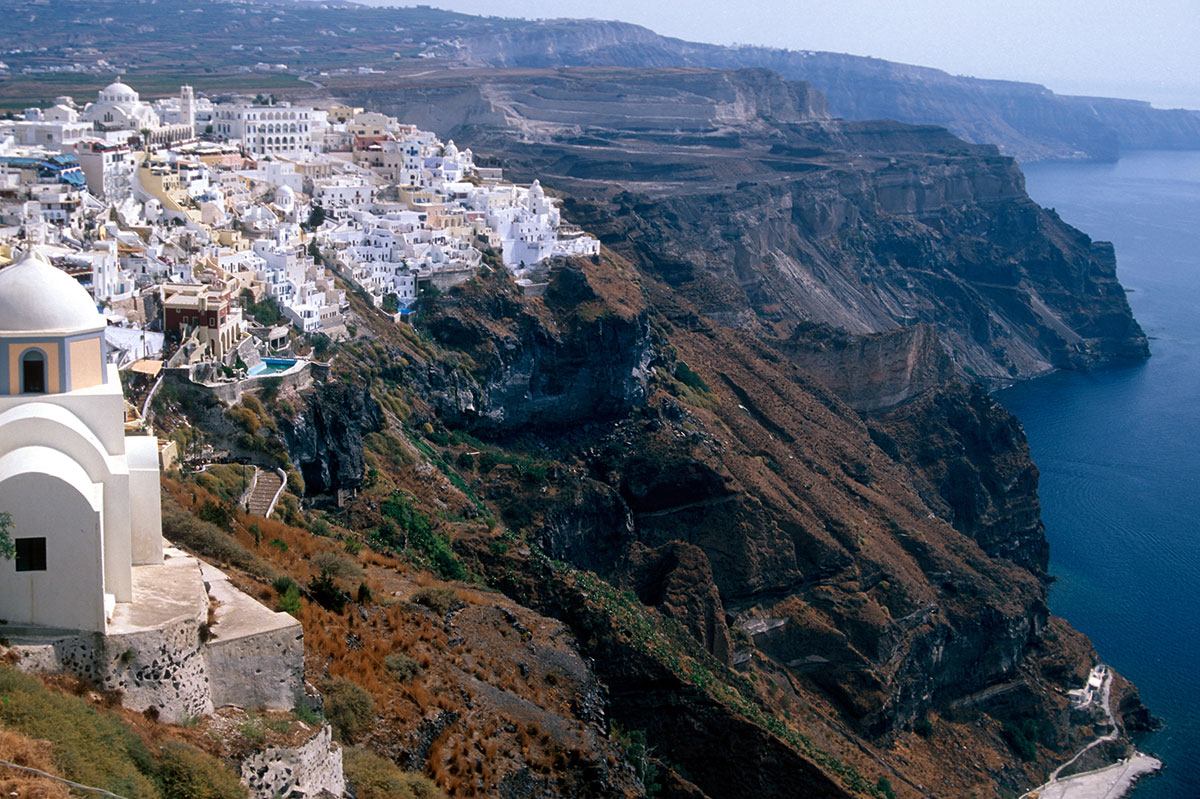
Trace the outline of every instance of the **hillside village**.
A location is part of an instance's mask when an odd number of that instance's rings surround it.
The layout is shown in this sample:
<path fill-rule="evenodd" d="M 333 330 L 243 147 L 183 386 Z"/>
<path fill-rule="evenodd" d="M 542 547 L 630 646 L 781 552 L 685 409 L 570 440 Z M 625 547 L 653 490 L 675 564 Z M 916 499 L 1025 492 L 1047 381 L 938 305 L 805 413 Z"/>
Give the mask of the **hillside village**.
<path fill-rule="evenodd" d="M 1147 358 L 1148 345 L 1117 280 L 1114 253 L 1032 202 L 1012 161 L 933 126 L 831 118 L 818 91 L 762 68 L 601 66 L 616 55 L 638 65 L 691 45 L 600 22 L 572 38 L 573 24 L 285 0 L 69 4 L 16 0 L 0 78 L 11 113 L 0 119 L 0 794 L 56 799 L 97 794 L 126 799 L 548 799 L 865 798 L 993 796 L 1049 795 L 1087 769 L 1151 772 L 1162 765 L 1132 744 L 1156 723 L 1132 683 L 1099 662 L 1091 641 L 1048 612 L 1049 563 L 1034 466 L 1020 423 L 988 393 L 986 380 Z M 550 182 L 507 182 L 499 165 Z"/>
<path fill-rule="evenodd" d="M 410 314 L 421 289 L 443 290 L 486 268 L 486 252 L 527 284 L 538 265 L 553 257 L 595 255 L 599 241 L 562 221 L 557 204 L 538 184 L 519 186 L 503 182 L 501 169 L 476 166 L 472 152 L 390 117 L 358 108 L 296 106 L 261 96 L 202 97 L 184 85 L 177 96 L 146 103 L 133 87 L 117 80 L 100 91 L 95 101 L 79 107 L 69 96 L 0 123 L 0 260 L 9 262 L 31 247 L 77 279 L 101 306 L 110 323 L 105 342 L 121 369 L 140 361 L 162 361 L 167 368 L 188 368 L 200 379 L 226 382 L 291 369 L 315 338 L 346 339 L 346 290 L 362 289 L 374 307 L 400 321 Z"/>
<path fill-rule="evenodd" d="M 357 290 L 384 325 L 406 325 L 422 290 L 433 296 L 484 271 L 507 269 L 530 292 L 548 258 L 599 254 L 598 240 L 562 222 L 556 202 L 536 182 L 526 187 L 505 183 L 499 169 L 476 166 L 471 151 L 388 117 L 358 108 L 294 106 L 260 97 L 208 100 L 182 86 L 178 97 L 146 103 L 133 88 L 117 80 L 81 108 L 65 97 L 0 123 L 0 532 L 7 555 L 0 563 L 0 628 L 5 657 L 22 671 L 58 674 L 111 696 L 154 723 L 222 725 L 241 714 L 240 783 L 253 797 L 341 795 L 346 788 L 341 749 L 320 714 L 322 698 L 307 682 L 299 599 L 277 578 L 278 608 L 268 608 L 219 568 L 165 541 L 160 479 L 188 459 L 187 472 L 207 477 L 213 451 L 181 453 L 175 443 L 189 437 L 190 421 L 169 440 L 155 438 L 148 414 L 153 396 L 167 378 L 231 405 L 273 377 L 293 389 L 307 388 L 331 369 L 318 356 L 356 331 L 346 292 Z M 242 491 L 221 521 L 231 533 L 235 514 L 254 513 L 263 525 L 297 476 L 274 468 L 219 465 L 241 470 Z M 276 733 L 266 744 L 245 731 L 265 718 Z M 259 405 L 251 395 L 236 410 Z M 358 598 L 371 595 L 364 580 Z"/>

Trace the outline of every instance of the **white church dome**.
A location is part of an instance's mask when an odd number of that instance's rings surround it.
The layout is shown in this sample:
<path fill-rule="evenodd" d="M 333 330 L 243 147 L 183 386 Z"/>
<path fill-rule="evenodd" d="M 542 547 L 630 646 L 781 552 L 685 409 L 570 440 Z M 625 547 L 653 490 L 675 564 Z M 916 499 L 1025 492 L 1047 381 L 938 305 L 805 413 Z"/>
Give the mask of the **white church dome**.
<path fill-rule="evenodd" d="M 114 102 L 137 102 L 139 99 L 138 93 L 130 86 L 118 80 L 101 90 L 101 97 L 107 96 Z"/>
<path fill-rule="evenodd" d="M 275 204 L 281 209 L 290 211 L 294 207 L 295 201 L 295 194 L 293 189 L 286 184 L 279 187 L 276 191 L 276 199 Z"/>
<path fill-rule="evenodd" d="M 104 328 L 107 322 L 98 311 L 95 302 L 84 287 L 69 275 L 53 266 L 32 249 L 16 263 L 0 271 L 0 333 L 27 332 L 91 331 Z"/>

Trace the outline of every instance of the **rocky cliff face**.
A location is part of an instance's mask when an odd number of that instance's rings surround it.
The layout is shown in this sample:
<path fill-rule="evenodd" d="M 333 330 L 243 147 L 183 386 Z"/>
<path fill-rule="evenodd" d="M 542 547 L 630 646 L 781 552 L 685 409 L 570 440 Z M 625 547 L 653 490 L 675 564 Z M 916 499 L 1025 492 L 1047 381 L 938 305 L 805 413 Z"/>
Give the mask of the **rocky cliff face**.
<path fill-rule="evenodd" d="M 432 307 L 426 327 L 438 343 L 469 354 L 469 364 L 431 364 L 422 377 L 428 386 L 430 400 L 444 422 L 495 435 L 519 433 L 541 425 L 569 427 L 619 418 L 644 402 L 652 352 L 651 335 L 645 307 L 637 296 L 624 292 L 613 275 L 598 264 L 586 272 L 578 266 L 558 270 L 547 289 L 545 302 L 534 305 L 521 302 L 514 287 L 501 281 L 497 291 L 480 286 L 456 293 Z"/>
<path fill-rule="evenodd" d="M 502 127 L 474 126 L 468 130 L 474 150 L 500 153 L 516 178 L 537 176 L 566 194 L 567 213 L 627 258 L 644 264 L 713 320 L 792 342 L 807 325 L 827 324 L 861 337 L 923 322 L 934 329 L 961 375 L 1000 382 L 1062 368 L 1079 368 L 1147 354 L 1145 337 L 1130 313 L 1109 245 L 1093 241 L 1029 199 L 1015 162 L 986 147 L 968 145 L 941 129 L 884 122 L 853 123 L 811 118 L 815 108 L 777 100 L 802 94 L 759 70 L 719 73 L 671 70 L 636 76 L 624 70 L 558 71 L 551 73 L 483 73 L 470 82 L 457 74 L 452 92 L 470 91 L 488 96 L 507 121 Z M 389 112 L 404 116 L 412 100 L 408 91 L 368 98 Z M 572 95 L 569 127 L 547 98 Z M 419 86 L 445 88 L 444 78 L 434 75 L 417 80 Z M 615 118 L 609 103 L 621 95 L 628 116 Z"/>
<path fill-rule="evenodd" d="M 1146 343 L 1117 280 L 1110 245 L 1094 243 L 1027 199 L 1020 176 L 1009 161 L 985 153 L 851 169 L 820 165 L 787 182 L 760 182 L 703 193 L 611 192 L 572 207 L 620 251 L 650 261 L 672 285 L 700 302 L 703 313 L 732 325 L 762 324 L 792 339 L 800 326 L 822 322 L 863 336 L 918 322 L 932 325 L 961 373 L 977 379 L 1003 380 L 1030 376 L 1056 368 L 1084 368 L 1123 357 L 1146 357 Z"/>
<path fill-rule="evenodd" d="M 852 123 L 795 113 L 800 93 L 759 72 L 709 74 L 669 69 L 649 76 L 608 69 L 422 77 L 417 96 L 484 96 L 504 125 L 463 125 L 474 152 L 499 154 L 510 175 L 539 178 L 563 196 L 566 217 L 601 235 L 608 249 L 602 258 L 551 267 L 545 297 L 526 297 L 499 271 L 480 276 L 426 307 L 420 324 L 434 349 L 408 358 L 406 375 L 429 420 L 544 459 L 544 484 L 529 469 L 469 466 L 469 483 L 535 549 L 472 545 L 478 567 L 507 592 L 570 625 L 612 689 L 613 716 L 646 731 L 699 792 L 732 796 L 725 765 L 694 746 L 737 726 L 743 746 L 782 764 L 753 774 L 765 796 L 786 796 L 798 784 L 832 796 L 860 784 L 831 753 L 855 763 L 895 763 L 889 749 L 922 717 L 968 713 L 968 745 L 1008 758 L 998 731 L 1012 703 L 1059 723 L 1037 753 L 1043 765 L 1072 742 L 1060 691 L 1084 668 L 1088 649 L 1055 625 L 1046 608 L 1046 551 L 1036 502 L 1036 474 L 1018 424 L 980 390 L 967 388 L 955 375 L 997 380 L 1145 355 L 1145 342 L 1116 281 L 1112 253 L 1028 200 L 1013 160 L 937 129 L 888 122 Z M 946 797 L 1036 785 L 1036 766 L 1009 765 L 1001 774 L 980 763 L 932 792 Z M 694 643 L 665 646 L 625 603 L 652 610 Z M 753 713 L 712 682 L 747 696 L 728 662 L 777 690 L 757 693 Z M 378 108 L 403 115 L 412 92 L 370 96 Z M 573 577 L 564 563 L 595 570 L 627 593 Z M 465 446 L 447 444 L 442 462 L 475 464 Z M 615 114 L 609 104 L 626 93 L 633 98 L 628 118 Z M 809 723 L 745 723 L 759 712 Z M 555 114 L 555 99 L 569 95 L 571 122 Z M 1018 702 L 987 704 L 993 688 Z M 901 793 L 930 793 L 913 779 Z M 819 736 L 811 748 L 788 734 Z M 901 783 L 905 769 L 880 772 Z M 788 119 L 762 115 L 782 106 Z"/>
<path fill-rule="evenodd" d="M 953 377 L 953 366 L 933 328 L 924 323 L 864 336 L 852 335 L 845 330 L 827 325 L 799 325 L 790 339 L 780 344 L 780 349 L 796 364 L 817 378 L 851 407 L 859 411 L 875 411 L 893 408 L 946 383 Z"/>
<path fill-rule="evenodd" d="M 382 428 L 383 412 L 365 388 L 329 381 L 299 395 L 298 399 L 304 403 L 279 419 L 279 426 L 292 461 L 304 477 L 307 494 L 325 494 L 344 488 L 355 488 L 361 483 L 364 473 L 363 435 Z"/>
<path fill-rule="evenodd" d="M 1032 462 L 1022 427 L 1014 417 L 977 387 L 969 389 L 955 382 L 924 393 L 914 402 L 870 421 L 871 438 L 891 455 L 908 465 L 915 474 L 917 487 L 927 504 L 958 530 L 974 539 L 991 556 L 1005 558 L 1039 575 L 1046 575 L 1049 553 L 1037 498 L 1038 471 Z"/>
<path fill-rule="evenodd" d="M 789 79 L 806 81 L 826 96 L 833 115 L 855 120 L 892 119 L 906 123 L 942 125 L 969 142 L 997 144 L 1003 152 L 1025 161 L 1071 158 L 1115 160 L 1122 151 L 1141 148 L 1190 149 L 1200 148 L 1200 115 L 1192 111 L 1153 109 L 1148 103 L 1058 95 L 1038 84 L 954 76 L 940 70 L 845 54 L 748 47 L 728 48 L 663 37 L 636 25 L 586 20 L 556 20 L 525 26 L 502 35 L 466 39 L 466 59 L 495 66 L 550 67 L 579 66 L 751 68 L 767 68 Z"/>
<path fill-rule="evenodd" d="M 806 372 L 777 343 L 713 321 L 645 264 L 638 268 L 607 258 L 559 269 L 550 285 L 589 285 L 528 300 L 494 277 L 455 290 L 426 318 L 429 331 L 441 330 L 447 316 L 478 329 L 501 307 L 500 321 L 528 316 L 567 322 L 602 296 L 645 315 L 652 330 L 650 372 L 643 399 L 595 422 L 483 429 L 502 440 L 514 435 L 555 463 L 544 484 L 493 472 L 473 484 L 552 558 L 598 571 L 640 603 L 679 625 L 705 655 L 786 687 L 773 700 L 811 706 L 822 720 L 803 727 L 806 735 L 820 735 L 826 756 L 852 741 L 870 747 L 903 737 L 914 720 L 955 707 L 996 685 L 1021 698 L 1021 710 L 1062 716 L 1054 685 L 1068 685 L 1078 668 L 1043 668 L 1043 660 L 1073 664 L 1082 656 L 1054 635 L 1045 602 L 1045 544 L 1037 514 L 1035 473 L 1017 423 L 983 393 L 936 376 L 938 357 L 911 354 L 933 347 L 932 330 L 904 329 L 901 342 L 841 340 L 848 352 L 880 348 L 880 361 L 931 358 L 930 376 L 884 379 L 915 393 L 897 409 L 863 417 Z M 711 753 L 695 744 L 736 729 L 747 751 L 773 752 L 774 766 L 753 772 L 766 796 L 784 796 L 798 784 L 838 796 L 847 784 L 819 757 L 801 754 L 681 679 L 669 664 L 683 653 L 651 655 L 623 636 L 639 625 L 597 613 L 603 590 L 513 549 L 474 546 L 480 568 L 514 597 L 569 623 L 610 688 L 614 718 L 645 732 L 704 796 L 733 795 Z M 617 349 L 590 349 L 591 370 L 644 358 L 636 337 Z M 539 394 L 510 394 L 507 409 L 518 418 L 542 406 Z M 979 724 L 1001 724 L 1008 705 L 987 705 Z M 442 418 L 478 430 L 472 416 Z M 458 351 L 485 364 L 476 345 Z M 1011 786 L 1030 778 L 1013 773 Z M 1064 726 L 1059 744 L 1072 741 Z"/>

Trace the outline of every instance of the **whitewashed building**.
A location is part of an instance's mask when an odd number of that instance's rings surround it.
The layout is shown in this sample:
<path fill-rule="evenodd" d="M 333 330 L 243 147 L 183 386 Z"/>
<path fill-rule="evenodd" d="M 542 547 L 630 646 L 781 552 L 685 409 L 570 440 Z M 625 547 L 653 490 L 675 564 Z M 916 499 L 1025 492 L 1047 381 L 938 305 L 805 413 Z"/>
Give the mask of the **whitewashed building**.
<path fill-rule="evenodd" d="M 0 509 L 11 515 L 15 558 L 0 561 L 0 615 L 12 623 L 104 632 L 117 604 L 133 601 L 133 566 L 162 562 L 157 441 L 151 436 L 125 436 L 123 394 L 115 365 L 106 364 L 104 335 L 106 321 L 83 286 L 35 254 L 0 272 Z"/>
<path fill-rule="evenodd" d="M 312 130 L 314 111 L 309 107 L 292 106 L 287 104 L 269 106 L 241 103 L 230 105 L 218 105 L 214 107 L 213 134 L 226 139 L 240 141 L 250 154 L 262 156 L 268 155 L 288 157 L 301 157 L 314 151 Z"/>

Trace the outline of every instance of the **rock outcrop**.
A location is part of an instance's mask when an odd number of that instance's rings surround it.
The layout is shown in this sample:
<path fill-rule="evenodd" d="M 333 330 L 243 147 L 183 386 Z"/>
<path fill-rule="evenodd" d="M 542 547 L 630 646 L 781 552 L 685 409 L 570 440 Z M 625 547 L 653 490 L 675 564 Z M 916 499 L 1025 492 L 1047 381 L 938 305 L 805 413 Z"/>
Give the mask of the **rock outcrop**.
<path fill-rule="evenodd" d="M 611 264 L 567 265 L 554 271 L 543 304 L 522 303 L 510 283 L 495 291 L 479 280 L 434 306 L 426 324 L 435 341 L 468 354 L 471 365 L 430 364 L 420 378 L 427 384 L 430 401 L 444 422 L 492 435 L 518 434 L 539 426 L 570 427 L 618 419 L 644 402 L 653 350 L 649 323 L 644 304 L 622 284 L 618 266 Z"/>
<path fill-rule="evenodd" d="M 1032 461 L 1021 424 L 996 401 L 978 389 L 953 383 L 925 394 L 918 401 L 870 422 L 872 438 L 886 451 L 912 468 L 919 490 L 930 507 L 958 530 L 974 539 L 988 554 L 1011 561 L 1041 576 L 1047 573 L 1049 554 L 1037 498 L 1038 471 Z"/>
<path fill-rule="evenodd" d="M 618 584 L 628 586 L 645 605 L 657 608 L 667 616 L 681 622 L 703 647 L 719 661 L 729 666 L 731 655 L 731 644 L 723 606 L 705 554 L 699 547 L 673 541 L 654 549 L 637 544 L 630 547 L 616 570 Z"/>
<path fill-rule="evenodd" d="M 859 411 L 878 411 L 892 408 L 944 384 L 953 377 L 953 366 L 933 328 L 926 323 L 863 336 L 855 336 L 842 329 L 824 325 L 799 325 L 791 338 L 781 344 L 781 348 L 793 362 L 818 379 L 851 407 Z"/>
<path fill-rule="evenodd" d="M 290 457 L 304 478 L 306 492 L 310 494 L 325 494 L 344 488 L 354 488 L 360 484 L 364 475 L 363 435 L 381 428 L 383 422 L 382 411 L 365 387 L 326 381 L 298 396 L 300 406 L 277 420 Z"/>

